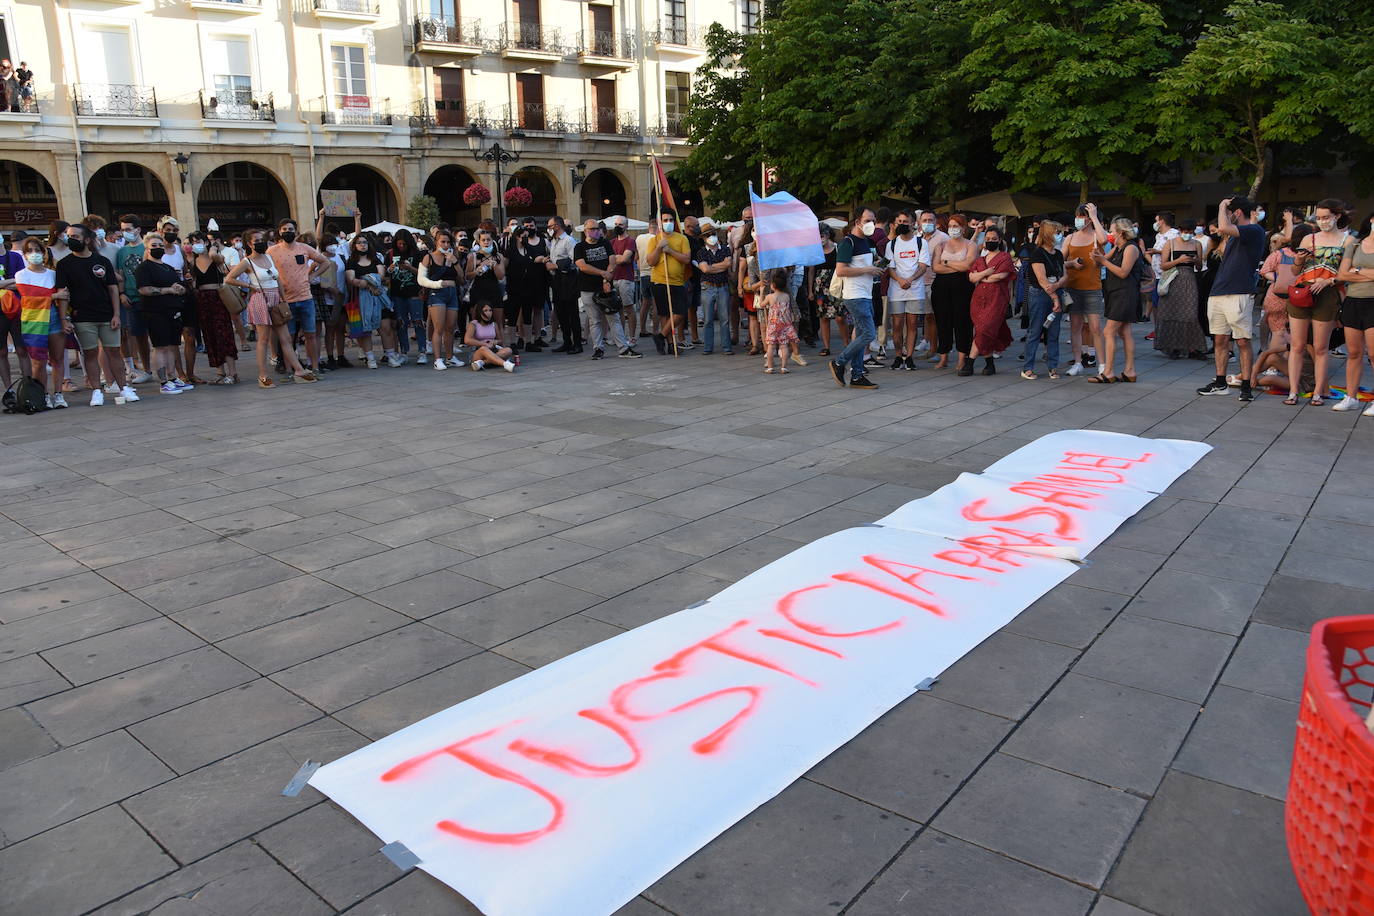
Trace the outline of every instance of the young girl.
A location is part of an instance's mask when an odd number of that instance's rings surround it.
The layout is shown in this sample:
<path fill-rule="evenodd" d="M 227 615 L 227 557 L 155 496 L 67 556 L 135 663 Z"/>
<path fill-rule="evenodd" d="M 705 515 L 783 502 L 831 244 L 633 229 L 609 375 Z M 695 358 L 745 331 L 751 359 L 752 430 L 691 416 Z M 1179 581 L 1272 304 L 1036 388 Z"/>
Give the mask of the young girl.
<path fill-rule="evenodd" d="M 52 298 L 56 284 L 56 276 L 47 250 L 39 236 L 30 236 L 23 241 L 21 248 L 26 267 L 15 274 L 16 290 L 21 302 L 20 329 L 31 365 L 32 376 L 45 386 L 47 407 L 60 409 L 68 407 L 61 389 L 67 329 L 71 324 L 64 319 L 62 309 Z"/>
<path fill-rule="evenodd" d="M 488 300 L 479 300 L 474 308 L 473 319 L 466 326 L 464 340 L 465 344 L 473 348 L 471 367 L 473 371 L 480 371 L 488 364 L 499 365 L 508 372 L 513 372 L 518 364 L 518 357 L 513 356 L 513 349 L 499 345 L 497 317 L 493 308 Z"/>
<path fill-rule="evenodd" d="M 769 374 L 775 372 L 772 361 L 775 348 L 780 364 L 780 372 L 784 374 L 788 372 L 784 347 L 790 350 L 791 359 L 798 365 L 806 366 L 805 360 L 800 356 L 798 338 L 794 325 L 791 298 L 788 291 L 788 278 L 785 270 L 776 269 L 769 272 L 769 283 L 771 290 L 760 302 L 760 312 L 767 317 L 767 329 L 764 344 L 765 366 L 764 373 Z"/>

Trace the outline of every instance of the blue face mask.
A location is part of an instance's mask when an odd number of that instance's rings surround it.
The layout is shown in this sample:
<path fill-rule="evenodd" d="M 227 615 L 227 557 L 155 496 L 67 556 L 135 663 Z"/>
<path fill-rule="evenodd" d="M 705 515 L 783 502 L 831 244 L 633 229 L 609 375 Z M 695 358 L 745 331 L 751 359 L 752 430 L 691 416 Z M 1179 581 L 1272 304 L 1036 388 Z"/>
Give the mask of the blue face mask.
<path fill-rule="evenodd" d="M 1064 236 L 1062 232 L 1056 232 L 1054 235 L 1054 241 L 1055 245 L 1059 245 L 1063 242 Z"/>

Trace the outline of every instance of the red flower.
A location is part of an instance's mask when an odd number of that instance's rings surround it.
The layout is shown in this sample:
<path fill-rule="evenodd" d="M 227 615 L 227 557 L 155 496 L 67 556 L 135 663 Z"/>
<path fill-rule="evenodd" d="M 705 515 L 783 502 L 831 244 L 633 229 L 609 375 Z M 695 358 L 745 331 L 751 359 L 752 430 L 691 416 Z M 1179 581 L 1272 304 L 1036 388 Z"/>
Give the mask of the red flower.
<path fill-rule="evenodd" d="M 528 189 L 517 186 L 509 189 L 505 192 L 504 197 L 505 204 L 509 207 L 529 207 L 533 201 L 533 195 Z"/>
<path fill-rule="evenodd" d="M 480 206 L 487 203 L 491 200 L 491 193 L 485 186 L 479 183 L 474 183 L 466 188 L 463 193 L 463 200 L 466 205 L 471 206 Z"/>

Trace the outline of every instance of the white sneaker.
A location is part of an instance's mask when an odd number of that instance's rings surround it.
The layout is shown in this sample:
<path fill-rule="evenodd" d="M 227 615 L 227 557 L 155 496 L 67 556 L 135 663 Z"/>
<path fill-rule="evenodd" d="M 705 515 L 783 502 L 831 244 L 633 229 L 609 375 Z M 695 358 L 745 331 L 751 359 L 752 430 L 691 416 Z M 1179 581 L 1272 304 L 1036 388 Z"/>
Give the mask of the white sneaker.
<path fill-rule="evenodd" d="M 45 397 L 45 409 L 54 409 L 55 407 L 53 394 L 46 394 Z"/>
<path fill-rule="evenodd" d="M 1278 370 L 1274 368 L 1266 369 L 1260 373 L 1260 378 L 1276 376 L 1280 374 Z"/>
<path fill-rule="evenodd" d="M 375 355 L 369 353 L 366 358 L 366 364 L 368 369 L 372 369 L 374 370 L 378 368 L 378 364 Z"/>
<path fill-rule="evenodd" d="M 1337 403 L 1332 405 L 1331 409 L 1334 411 L 1340 411 L 1342 412 L 1359 409 L 1359 401 L 1355 398 L 1346 395 Z"/>
<path fill-rule="evenodd" d="M 169 381 L 181 391 L 187 391 L 194 390 L 194 385 L 185 382 L 177 378 L 174 378 Z"/>
<path fill-rule="evenodd" d="M 386 361 L 389 366 L 395 368 L 401 367 L 403 364 L 403 360 L 398 356 L 394 354 L 386 357 Z"/>
<path fill-rule="evenodd" d="M 152 373 L 140 371 L 134 371 L 130 377 L 130 385 L 143 384 L 154 381 L 155 377 Z"/>
<path fill-rule="evenodd" d="M 98 388 L 94 390 L 93 389 L 90 401 L 90 406 L 95 407 L 102 406 L 104 403 L 104 392 Z"/>
<path fill-rule="evenodd" d="M 442 358 L 435 358 L 432 365 L 434 369 L 440 371 L 446 370 L 448 366 Z"/>
<path fill-rule="evenodd" d="M 56 409 L 65 409 L 69 406 L 66 401 L 62 392 L 52 395 L 52 407 Z"/>
<path fill-rule="evenodd" d="M 177 395 L 182 393 L 180 388 L 176 387 L 172 381 L 168 381 L 163 383 L 159 388 L 160 393 L 168 395 Z"/>
<path fill-rule="evenodd" d="M 1373 403 L 1362 412 L 1362 416 L 1370 417 L 1374 417 L 1374 403 Z"/>
<path fill-rule="evenodd" d="M 136 402 L 140 400 L 139 396 L 132 387 L 127 385 L 123 388 L 121 393 L 126 402 Z"/>
<path fill-rule="evenodd" d="M 1339 346 L 1329 351 L 1331 356 L 1339 359 L 1343 359 L 1347 358 L 1347 353 L 1344 346 Z"/>
<path fill-rule="evenodd" d="M 428 361 L 424 353 L 419 353 L 416 357 L 415 364 L 418 366 L 422 366 L 427 365 Z"/>
<path fill-rule="evenodd" d="M 472 371 L 480 371 L 484 369 L 485 365 L 484 360 L 478 359 L 471 362 L 470 367 Z"/>
<path fill-rule="evenodd" d="M 503 364 L 503 369 L 509 373 L 513 373 L 516 367 L 514 361 L 506 360 Z"/>
<path fill-rule="evenodd" d="M 930 348 L 929 340 L 923 339 L 919 341 L 914 353 L 921 354 L 927 352 Z"/>
<path fill-rule="evenodd" d="M 464 361 L 452 355 L 447 361 L 448 368 L 460 368 L 465 365 Z"/>
<path fill-rule="evenodd" d="M 1074 362 L 1071 367 L 1067 370 L 1066 374 L 1070 376 L 1077 376 L 1082 374 L 1083 368 L 1081 362 Z"/>
<path fill-rule="evenodd" d="M 120 395 L 120 386 L 119 386 L 113 382 L 108 382 L 103 389 L 104 393 L 114 395 Z"/>

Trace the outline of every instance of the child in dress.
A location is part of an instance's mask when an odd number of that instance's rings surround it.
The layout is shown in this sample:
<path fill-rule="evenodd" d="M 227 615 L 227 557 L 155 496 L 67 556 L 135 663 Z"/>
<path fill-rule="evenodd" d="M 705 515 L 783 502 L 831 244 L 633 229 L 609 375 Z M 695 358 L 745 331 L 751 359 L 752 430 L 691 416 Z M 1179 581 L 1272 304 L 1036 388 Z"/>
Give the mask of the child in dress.
<path fill-rule="evenodd" d="M 789 282 L 786 270 L 776 269 L 769 272 L 770 291 L 763 299 L 760 309 L 767 317 L 767 326 L 765 341 L 765 374 L 771 374 L 775 371 L 772 362 L 775 349 L 780 363 L 779 371 L 784 374 L 788 372 L 784 348 L 790 350 L 791 358 L 797 365 L 805 366 L 807 362 L 800 356 L 798 336 L 795 329 L 791 297 L 789 293 Z"/>

